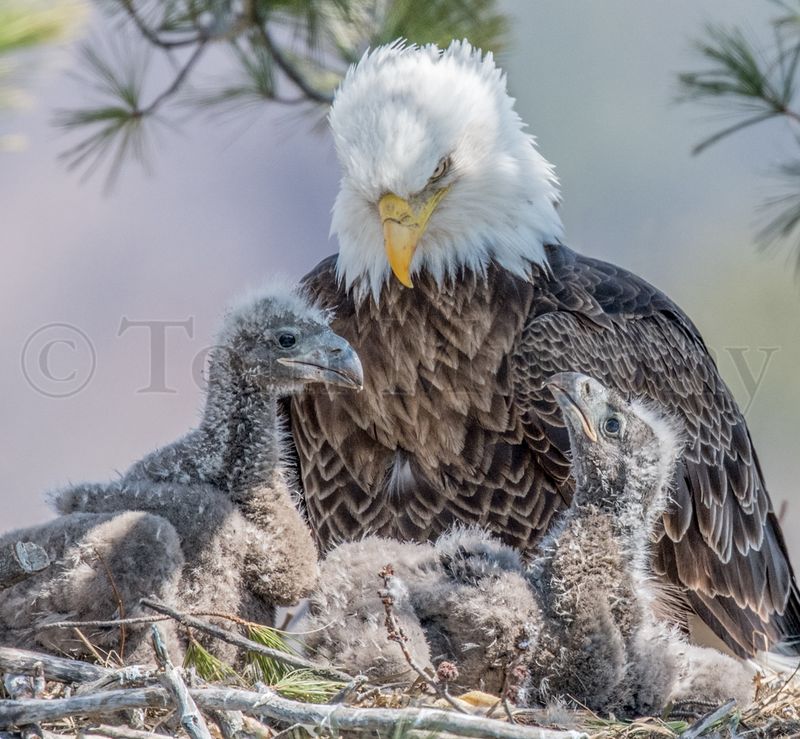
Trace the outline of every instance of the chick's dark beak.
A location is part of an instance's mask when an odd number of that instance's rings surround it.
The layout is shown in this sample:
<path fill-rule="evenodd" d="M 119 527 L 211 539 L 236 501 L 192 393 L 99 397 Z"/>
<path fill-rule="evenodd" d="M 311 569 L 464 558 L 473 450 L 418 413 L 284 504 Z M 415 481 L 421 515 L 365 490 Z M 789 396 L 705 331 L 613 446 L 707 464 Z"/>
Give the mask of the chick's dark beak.
<path fill-rule="evenodd" d="M 326 331 L 315 338 L 310 349 L 299 355 L 279 358 L 278 362 L 294 369 L 299 378 L 307 382 L 316 382 L 353 389 L 361 389 L 363 385 L 363 370 L 359 357 L 347 341 L 330 331 Z"/>
<path fill-rule="evenodd" d="M 597 442 L 598 438 L 595 421 L 596 415 L 595 411 L 597 403 L 602 400 L 599 383 L 580 373 L 567 372 L 557 374 L 550 377 L 545 384 L 550 390 L 561 409 L 566 422 L 572 429 L 576 433 L 582 432 L 591 442 Z"/>

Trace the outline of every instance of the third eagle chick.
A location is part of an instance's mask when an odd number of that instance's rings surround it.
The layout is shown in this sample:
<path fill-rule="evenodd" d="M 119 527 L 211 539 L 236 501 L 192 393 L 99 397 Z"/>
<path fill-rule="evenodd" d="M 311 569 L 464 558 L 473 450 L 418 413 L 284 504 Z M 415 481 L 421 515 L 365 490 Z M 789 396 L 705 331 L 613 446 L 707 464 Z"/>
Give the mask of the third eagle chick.
<path fill-rule="evenodd" d="M 547 383 L 563 413 L 570 436 L 575 493 L 572 504 L 543 543 L 542 554 L 533 567 L 532 576 L 542 609 L 542 629 L 531 665 L 531 687 L 543 699 L 552 696 L 572 696 L 595 710 L 639 715 L 657 712 L 671 701 L 687 699 L 714 701 L 736 698 L 741 704 L 753 697 L 749 674 L 741 664 L 715 651 L 689 646 L 670 628 L 655 618 L 649 564 L 656 526 L 666 508 L 676 461 L 681 449 L 680 437 L 668 420 L 640 402 L 630 401 L 579 372 L 552 376 Z M 725 679 L 708 679 L 708 672 Z"/>

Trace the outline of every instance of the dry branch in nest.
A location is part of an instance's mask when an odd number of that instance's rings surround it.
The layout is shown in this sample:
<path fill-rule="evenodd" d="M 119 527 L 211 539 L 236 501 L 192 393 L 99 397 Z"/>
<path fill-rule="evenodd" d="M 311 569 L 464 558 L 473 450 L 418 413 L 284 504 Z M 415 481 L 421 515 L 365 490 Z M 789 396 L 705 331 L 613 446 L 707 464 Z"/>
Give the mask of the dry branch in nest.
<path fill-rule="evenodd" d="M 46 569 L 50 564 L 50 559 L 44 549 L 35 543 L 18 541 L 0 548 L 0 590 L 8 588 Z"/>
<path fill-rule="evenodd" d="M 394 732 L 400 727 L 408 731 L 443 732 L 457 736 L 493 739 L 563 739 L 587 736 L 581 732 L 550 730 L 507 723 L 483 717 L 430 708 L 364 708 L 325 704 L 308 704 L 286 699 L 268 688 L 260 692 L 224 687 L 207 687 L 188 690 L 188 694 L 200 708 L 207 710 L 239 711 L 254 716 L 270 719 L 281 724 L 323 728 L 332 734 L 343 731 Z M 8 729 L 23 723 L 53 721 L 76 716 L 103 716 L 127 709 L 150 708 L 165 708 L 171 705 L 173 698 L 169 691 L 161 687 L 147 687 L 100 692 L 94 695 L 54 700 L 0 701 L 0 728 Z"/>
<path fill-rule="evenodd" d="M 236 634 L 192 616 L 181 613 L 156 600 L 145 598 L 140 601 L 142 605 L 159 613 L 169 616 L 182 625 L 197 629 L 228 643 L 248 651 L 257 653 L 288 665 L 296 669 L 302 669 L 309 670 L 325 678 L 337 681 L 348 682 L 352 680 L 352 676 L 328 666 L 318 664 L 302 657 L 268 647 L 240 635 Z"/>
<path fill-rule="evenodd" d="M 192 739 L 211 739 L 211 735 L 203 717 L 191 696 L 188 689 L 179 672 L 172 663 L 160 632 L 157 626 L 151 626 L 152 641 L 156 659 L 163 671 L 160 676 L 160 681 L 171 695 L 179 710 L 180 718 L 180 724 Z"/>

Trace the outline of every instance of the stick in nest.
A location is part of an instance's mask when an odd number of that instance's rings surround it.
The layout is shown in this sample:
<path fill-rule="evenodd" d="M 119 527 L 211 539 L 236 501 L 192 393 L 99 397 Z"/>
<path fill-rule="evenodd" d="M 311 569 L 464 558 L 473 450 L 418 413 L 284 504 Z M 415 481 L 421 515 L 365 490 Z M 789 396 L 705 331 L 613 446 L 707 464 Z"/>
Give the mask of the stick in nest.
<path fill-rule="evenodd" d="M 387 564 L 379 573 L 385 586 L 378 594 L 381 599 L 385 613 L 385 624 L 387 631 L 388 639 L 397 643 L 400 648 L 407 663 L 425 684 L 457 711 L 465 713 L 464 709 L 451 697 L 443 685 L 431 677 L 416 663 L 407 646 L 408 638 L 399 624 L 394 613 L 394 599 L 391 593 L 391 587 L 394 576 L 394 570 L 392 564 Z"/>
<path fill-rule="evenodd" d="M 0 548 L 0 590 L 8 588 L 42 571 L 50 566 L 50 558 L 42 547 L 32 542 L 18 541 Z"/>
<path fill-rule="evenodd" d="M 196 704 L 206 710 L 238 710 L 256 717 L 267 717 L 282 724 L 324 728 L 328 733 L 338 731 L 353 731 L 393 735 L 401 726 L 409 731 L 432 732 L 484 739 L 576 739 L 587 734 L 571 731 L 553 730 L 508 723 L 479 716 L 429 708 L 359 708 L 340 705 L 308 704 L 283 698 L 271 689 L 258 693 L 227 687 L 190 688 L 190 693 Z M 0 701 L 0 729 L 8 728 L 24 721 L 52 721 L 69 716 L 106 715 L 120 710 L 150 707 L 167 708 L 171 703 L 171 696 L 165 688 L 150 687 L 109 691 L 88 696 L 55 700 Z"/>
<path fill-rule="evenodd" d="M 19 700 L 38 699 L 43 697 L 45 688 L 44 669 L 41 662 L 37 662 L 34 667 L 34 676 L 6 673 L 4 679 L 4 685 L 6 692 L 12 699 Z M 31 722 L 18 727 L 22 739 L 41 739 L 43 732 L 38 723 Z"/>
<path fill-rule="evenodd" d="M 171 661 L 158 626 L 151 625 L 151 636 L 156 659 L 159 665 L 164 670 L 159 679 L 171 694 L 180 713 L 180 724 L 192 739 L 212 739 L 210 732 L 202 716 L 190 694 L 180 674 Z"/>
<path fill-rule="evenodd" d="M 520 638 L 515 644 L 516 654 L 505 666 L 504 678 L 500 701 L 488 711 L 487 716 L 492 716 L 498 705 L 502 704 L 508 719 L 511 723 L 515 721 L 511 705 L 518 703 L 520 691 L 529 674 L 525 661 L 529 644 L 524 638 Z"/>

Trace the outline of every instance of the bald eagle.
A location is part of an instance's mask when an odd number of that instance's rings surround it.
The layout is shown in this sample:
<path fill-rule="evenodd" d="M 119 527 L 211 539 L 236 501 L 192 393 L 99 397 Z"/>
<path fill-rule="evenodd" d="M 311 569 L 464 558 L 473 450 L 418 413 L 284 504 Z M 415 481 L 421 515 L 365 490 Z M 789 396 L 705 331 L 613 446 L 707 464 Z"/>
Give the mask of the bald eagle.
<path fill-rule="evenodd" d="M 370 51 L 349 71 L 336 96 L 329 118 L 343 174 L 331 221 L 341 249 L 304 278 L 305 289 L 318 305 L 336 311 L 332 327 L 358 351 L 364 367 L 364 391 L 316 392 L 292 398 L 290 414 L 309 520 L 322 547 L 370 533 L 410 540 L 432 539 L 455 522 L 481 525 L 521 551 L 530 553 L 572 494 L 568 457 L 569 439 L 559 408 L 543 384 L 554 373 L 578 370 L 623 393 L 651 398 L 683 422 L 687 444 L 677 469 L 672 503 L 659 528 L 651 562 L 672 615 L 687 625 L 699 616 L 738 656 L 781 646 L 794 653 L 800 633 L 800 600 L 785 545 L 746 424 L 693 322 L 668 297 L 642 279 L 614 265 L 581 256 L 563 245 L 555 172 L 526 133 L 493 58 L 461 41 L 444 50 L 395 44 Z"/>

